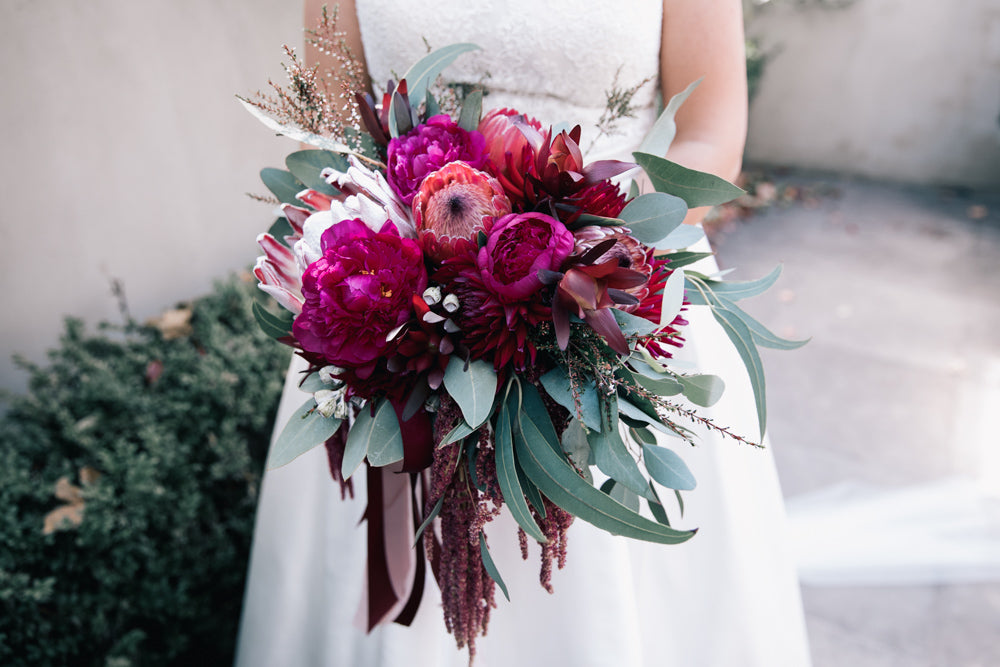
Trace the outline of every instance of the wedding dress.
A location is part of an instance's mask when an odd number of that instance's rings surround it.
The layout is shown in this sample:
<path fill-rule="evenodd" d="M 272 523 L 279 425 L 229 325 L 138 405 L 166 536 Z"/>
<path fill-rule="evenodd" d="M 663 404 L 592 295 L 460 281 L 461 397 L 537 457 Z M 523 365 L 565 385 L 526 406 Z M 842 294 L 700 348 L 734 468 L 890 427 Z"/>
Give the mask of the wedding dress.
<path fill-rule="evenodd" d="M 674 511 L 675 526 L 700 528 L 697 536 L 682 545 L 666 546 L 616 538 L 578 519 L 570 530 L 567 567 L 553 573 L 554 596 L 540 587 L 537 544 L 526 562 L 521 559 L 514 520 L 504 513 L 488 527 L 492 554 L 510 591 L 510 603 L 498 594 L 487 635 L 478 640 L 476 664 L 482 667 L 518 665 L 729 666 L 801 667 L 810 664 L 797 580 L 786 544 L 783 504 L 770 452 L 702 433 L 697 448 L 671 441 L 698 479 L 698 488 L 686 494 L 684 518 Z M 585 150 L 612 85 L 627 89 L 649 78 L 633 99 L 637 116 L 621 123 L 621 133 L 599 139 L 587 156 L 628 158 L 654 120 L 662 4 L 659 0 L 623 3 L 539 2 L 528 0 L 496 2 L 358 1 L 358 13 L 370 73 L 376 86 L 400 75 L 431 48 L 464 41 L 477 43 L 483 50 L 463 55 L 445 74 L 450 81 L 482 82 L 489 91 L 483 107 L 511 106 L 548 124 L 562 121 L 582 125 Z M 339 486 L 330 479 L 324 448 L 319 447 L 284 467 L 266 473 L 262 486 L 237 657 L 240 667 L 336 665 L 431 667 L 467 665 L 467 656 L 445 631 L 436 584 L 430 578 L 413 626 L 386 625 L 366 634 L 352 623 L 362 594 L 365 562 L 364 475 L 355 475 L 356 499 L 341 500 Z M 710 315 L 693 310 L 680 363 L 698 358 L 699 348 L 713 350 L 711 358 L 699 359 L 699 370 L 724 376 L 726 395 L 708 414 L 719 423 L 751 436 L 757 429 L 751 391 L 739 358 Z M 306 396 L 297 390 L 293 363 L 277 420 L 279 430 Z"/>

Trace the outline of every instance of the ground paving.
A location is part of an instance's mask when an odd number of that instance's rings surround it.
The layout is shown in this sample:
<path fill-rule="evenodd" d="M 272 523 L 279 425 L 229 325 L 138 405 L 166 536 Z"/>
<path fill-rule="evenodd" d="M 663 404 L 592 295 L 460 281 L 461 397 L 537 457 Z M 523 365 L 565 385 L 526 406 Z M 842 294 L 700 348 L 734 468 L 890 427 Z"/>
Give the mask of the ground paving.
<path fill-rule="evenodd" d="M 722 268 L 736 267 L 732 279 L 760 277 L 780 261 L 785 269 L 775 288 L 745 306 L 781 335 L 813 338 L 807 346 L 795 352 L 768 352 L 764 356 L 769 386 L 770 432 L 798 547 L 804 548 L 803 593 L 815 667 L 936 667 L 1000 665 L 1000 562 L 959 565 L 968 542 L 980 557 L 1000 545 L 1000 464 L 1000 206 L 1000 193 L 896 185 L 789 171 L 770 178 L 776 186 L 776 203 L 747 218 L 719 225 L 712 233 Z M 844 541 L 832 539 L 825 558 L 817 558 L 815 536 L 803 537 L 813 516 L 806 511 L 811 500 L 831 491 L 891 498 L 921 489 L 938 489 L 942 481 L 955 480 L 978 495 L 971 511 L 948 496 L 921 495 L 953 508 L 914 517 L 887 519 L 883 530 L 870 525 Z M 895 530 L 902 536 L 887 549 L 878 540 Z M 926 544 L 922 519 L 939 524 Z M 937 570 L 927 562 L 954 546 Z M 879 567 L 848 569 L 867 558 Z M 908 556 L 927 556 L 914 566 Z"/>

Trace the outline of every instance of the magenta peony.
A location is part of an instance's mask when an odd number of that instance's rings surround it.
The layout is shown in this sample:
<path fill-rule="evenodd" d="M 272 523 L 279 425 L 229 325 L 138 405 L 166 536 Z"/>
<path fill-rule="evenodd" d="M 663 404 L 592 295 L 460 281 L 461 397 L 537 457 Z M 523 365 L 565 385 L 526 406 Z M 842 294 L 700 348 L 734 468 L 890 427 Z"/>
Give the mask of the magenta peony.
<path fill-rule="evenodd" d="M 379 232 L 372 231 L 360 219 L 340 221 L 325 231 L 321 238 L 322 256 L 307 268 L 302 278 L 303 307 L 293 326 L 293 335 L 306 352 L 322 356 L 329 364 L 358 369 L 362 377 L 390 350 L 387 334 L 411 318 L 413 312 L 412 299 L 414 294 L 419 294 L 427 287 L 427 277 L 420 248 L 416 241 L 400 237 L 394 225 L 387 221 Z"/>
<path fill-rule="evenodd" d="M 448 116 L 443 114 L 432 117 L 403 136 L 394 138 L 389 142 L 387 150 L 387 179 L 391 187 L 407 205 L 411 205 L 424 177 L 451 162 L 462 161 L 477 169 L 483 169 L 487 159 L 485 140 L 478 131 L 469 132 L 461 128 Z"/>
<path fill-rule="evenodd" d="M 540 291 L 543 284 L 537 272 L 547 270 L 557 270 L 574 248 L 574 238 L 571 232 L 558 220 L 542 213 L 533 212 L 504 216 L 496 221 L 489 233 L 486 245 L 479 250 L 477 262 L 484 285 L 504 303 L 514 303 L 527 300 Z"/>
<path fill-rule="evenodd" d="M 412 204 L 413 216 L 424 251 L 431 258 L 439 262 L 454 254 L 453 241 L 460 239 L 473 239 L 478 231 L 488 231 L 491 220 L 511 212 L 511 206 L 499 182 L 487 173 L 477 170 L 462 162 L 453 162 L 432 173 L 425 178 Z"/>

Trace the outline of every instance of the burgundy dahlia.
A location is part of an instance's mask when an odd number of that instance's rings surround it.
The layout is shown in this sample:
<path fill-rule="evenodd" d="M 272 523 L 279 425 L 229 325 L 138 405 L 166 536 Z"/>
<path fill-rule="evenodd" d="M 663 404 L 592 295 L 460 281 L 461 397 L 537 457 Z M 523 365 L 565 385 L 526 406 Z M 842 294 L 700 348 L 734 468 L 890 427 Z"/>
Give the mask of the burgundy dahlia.
<path fill-rule="evenodd" d="M 427 277 L 421 251 L 416 241 L 400 237 L 394 225 L 388 221 L 379 232 L 372 231 L 360 219 L 341 221 L 325 231 L 321 238 L 322 257 L 308 266 L 303 276 L 302 292 L 304 299 L 302 311 L 293 323 L 293 335 L 306 352 L 322 356 L 327 363 L 348 368 L 371 368 L 392 344 L 386 340 L 387 334 L 411 318 L 413 311 L 412 298 L 426 289 Z"/>
<path fill-rule="evenodd" d="M 458 126 L 449 116 L 443 114 L 430 117 L 425 123 L 414 127 L 408 134 L 391 139 L 387 151 L 387 180 L 393 189 L 407 205 L 411 205 L 424 177 L 451 162 L 462 161 L 477 169 L 483 169 L 487 160 L 485 140 L 478 131 L 469 132 Z"/>

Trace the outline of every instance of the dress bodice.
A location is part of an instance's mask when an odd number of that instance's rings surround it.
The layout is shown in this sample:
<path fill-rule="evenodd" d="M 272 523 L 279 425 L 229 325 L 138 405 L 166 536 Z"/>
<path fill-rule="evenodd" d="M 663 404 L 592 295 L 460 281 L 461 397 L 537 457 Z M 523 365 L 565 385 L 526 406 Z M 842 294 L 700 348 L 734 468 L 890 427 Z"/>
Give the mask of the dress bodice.
<path fill-rule="evenodd" d="M 607 104 L 607 93 L 614 87 L 627 90 L 648 79 L 631 100 L 636 118 L 621 120 L 618 134 L 600 137 L 589 151 L 589 158 L 615 157 L 628 158 L 655 119 L 662 12 L 660 0 L 631 0 L 625 3 L 593 3 L 574 0 L 503 0 L 488 3 L 463 0 L 429 0 L 418 4 L 403 0 L 358 0 L 357 11 L 368 68 L 375 86 L 380 90 L 390 78 L 396 78 L 431 49 L 459 42 L 472 42 L 483 48 L 463 55 L 444 72 L 449 80 L 483 84 L 488 92 L 483 108 L 512 107 L 539 120 L 546 126 L 563 122 L 582 125 L 583 135 L 582 147 L 587 150 L 597 133 L 595 128 Z"/>

